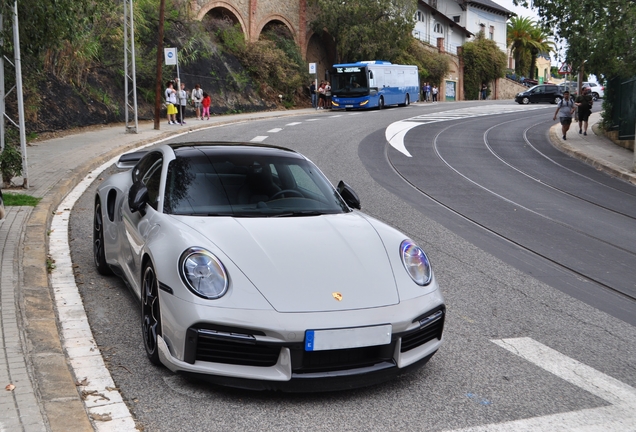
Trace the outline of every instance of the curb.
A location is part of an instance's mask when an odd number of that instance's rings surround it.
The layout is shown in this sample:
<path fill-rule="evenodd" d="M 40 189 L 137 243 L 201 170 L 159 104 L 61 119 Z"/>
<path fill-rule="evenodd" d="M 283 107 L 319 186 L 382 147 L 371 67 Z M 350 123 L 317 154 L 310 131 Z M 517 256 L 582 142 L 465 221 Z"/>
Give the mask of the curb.
<path fill-rule="evenodd" d="M 94 432 L 95 428 L 90 419 L 88 410 L 80 395 L 72 369 L 60 338 L 62 325 L 55 304 L 49 268 L 52 264 L 49 260 L 49 243 L 50 229 L 54 214 L 65 198 L 89 173 L 120 154 L 179 135 L 239 122 L 259 120 L 263 118 L 248 118 L 223 121 L 211 124 L 192 125 L 185 129 L 177 129 L 163 132 L 151 138 L 143 138 L 104 153 L 74 169 L 72 175 L 55 183 L 33 210 L 25 224 L 24 239 L 20 253 L 20 270 L 19 279 L 23 329 L 26 334 L 25 358 L 34 378 L 33 383 L 34 391 L 41 403 L 41 410 L 50 431 L 57 432 L 67 432 L 70 424 L 75 432 Z M 288 112 L 274 117 L 289 117 L 306 113 Z"/>
<path fill-rule="evenodd" d="M 550 128 L 549 135 L 552 145 L 559 150 L 566 154 L 582 161 L 598 170 L 632 184 L 636 185 L 636 173 L 630 172 L 614 164 L 609 161 L 596 159 L 575 148 L 560 138 L 560 124 L 558 123 Z M 591 126 L 594 134 L 597 135 L 593 128 L 596 124 Z"/>

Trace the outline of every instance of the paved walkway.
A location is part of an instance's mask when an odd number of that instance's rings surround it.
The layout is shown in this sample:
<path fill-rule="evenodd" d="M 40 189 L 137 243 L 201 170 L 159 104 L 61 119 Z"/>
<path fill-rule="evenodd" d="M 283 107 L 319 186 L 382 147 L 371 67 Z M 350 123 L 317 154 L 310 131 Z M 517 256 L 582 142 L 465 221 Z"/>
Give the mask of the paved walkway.
<path fill-rule="evenodd" d="M 29 179 L 30 188 L 26 193 L 43 199 L 35 208 L 9 207 L 7 217 L 0 222 L 0 363 L 0 432 L 27 431 L 94 431 L 100 419 L 91 418 L 76 386 L 78 378 L 73 375 L 58 329 L 65 329 L 64 311 L 54 306 L 51 278 L 47 271 L 48 245 L 61 233 L 49 233 L 53 214 L 64 198 L 90 171 L 123 152 L 177 133 L 221 124 L 275 117 L 316 113 L 313 109 L 220 116 L 204 122 L 194 120 L 187 127 L 169 126 L 162 122 L 162 131 L 154 131 L 152 123 L 140 123 L 140 134 L 125 134 L 123 125 L 112 126 L 36 143 L 28 147 Z M 551 129 L 550 137 L 554 145 L 636 185 L 636 173 L 630 172 L 634 161 L 632 152 L 616 146 L 603 137 L 590 133 L 585 137 L 572 130 L 566 142 L 561 139 L 558 124 Z M 598 122 L 599 116 L 595 112 L 590 123 Z"/>

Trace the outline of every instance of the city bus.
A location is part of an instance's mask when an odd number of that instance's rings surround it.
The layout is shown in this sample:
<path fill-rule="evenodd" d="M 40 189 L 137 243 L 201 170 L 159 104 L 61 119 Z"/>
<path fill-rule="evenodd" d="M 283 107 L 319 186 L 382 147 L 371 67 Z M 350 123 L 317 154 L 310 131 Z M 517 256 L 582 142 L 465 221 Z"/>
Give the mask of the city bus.
<path fill-rule="evenodd" d="M 419 82 L 417 65 L 399 65 L 384 61 L 362 61 L 362 62 L 334 65 L 330 72 L 331 83 L 332 109 L 381 108 L 388 105 L 397 105 L 404 106 L 419 100 Z"/>

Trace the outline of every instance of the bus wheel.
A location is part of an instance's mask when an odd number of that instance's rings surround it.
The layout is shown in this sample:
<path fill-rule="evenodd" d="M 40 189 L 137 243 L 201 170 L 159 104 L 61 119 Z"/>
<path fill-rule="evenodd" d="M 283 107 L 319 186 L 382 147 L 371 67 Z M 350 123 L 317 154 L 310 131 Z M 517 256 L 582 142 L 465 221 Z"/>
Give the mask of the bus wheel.
<path fill-rule="evenodd" d="M 405 97 L 405 102 L 401 104 L 399 104 L 400 107 L 404 107 L 409 105 L 410 103 L 410 99 L 408 93 L 407 93 Z"/>
<path fill-rule="evenodd" d="M 381 95 L 378 101 L 378 107 L 376 107 L 380 110 L 382 110 L 384 107 L 384 100 L 382 96 Z"/>

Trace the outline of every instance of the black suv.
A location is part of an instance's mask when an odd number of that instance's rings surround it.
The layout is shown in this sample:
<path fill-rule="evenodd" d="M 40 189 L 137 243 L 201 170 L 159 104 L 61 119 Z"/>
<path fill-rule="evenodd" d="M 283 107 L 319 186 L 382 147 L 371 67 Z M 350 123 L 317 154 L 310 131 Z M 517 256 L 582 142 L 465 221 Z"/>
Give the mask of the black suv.
<path fill-rule="evenodd" d="M 544 84 L 542 85 L 537 85 L 524 92 L 518 93 L 514 100 L 520 104 L 539 103 L 545 102 L 548 103 L 557 103 L 564 97 L 559 86 L 550 84 Z"/>

